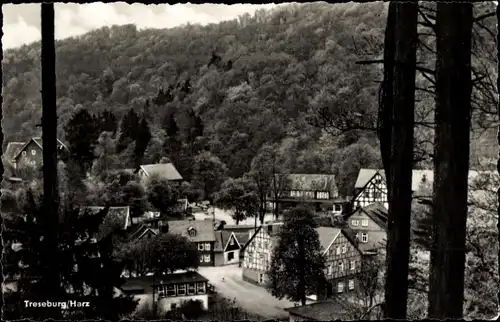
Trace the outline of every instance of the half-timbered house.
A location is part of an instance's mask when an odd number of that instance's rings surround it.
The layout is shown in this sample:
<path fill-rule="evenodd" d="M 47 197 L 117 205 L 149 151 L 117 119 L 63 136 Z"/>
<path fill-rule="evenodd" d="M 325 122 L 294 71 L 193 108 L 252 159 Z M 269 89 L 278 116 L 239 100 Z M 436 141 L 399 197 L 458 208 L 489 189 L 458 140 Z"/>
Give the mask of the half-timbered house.
<path fill-rule="evenodd" d="M 360 169 L 355 185 L 355 194 L 353 200 L 353 206 L 354 210 L 360 207 L 364 207 L 374 203 L 381 203 L 384 207 L 388 209 L 387 188 L 385 173 L 383 169 Z M 430 185 L 432 188 L 432 183 L 434 179 L 434 174 L 433 170 L 422 169 L 424 170 L 412 170 L 412 192 L 415 193 L 424 185 Z M 486 178 L 490 181 L 498 182 L 498 176 L 496 172 L 488 171 L 480 171 L 470 170 L 468 175 L 469 179 L 470 190 L 477 190 L 477 181 Z"/>
<path fill-rule="evenodd" d="M 356 209 L 360 207 L 364 207 L 377 202 L 382 203 L 388 209 L 387 188 L 385 174 L 383 170 L 369 169 L 360 169 L 355 185 L 355 194 L 353 200 L 353 208 Z"/>
<path fill-rule="evenodd" d="M 327 282 L 325 293 L 326 297 L 330 297 L 336 294 L 349 292 L 354 290 L 357 286 L 356 276 L 360 271 L 362 264 L 362 255 L 353 236 L 342 229 L 330 227 L 318 227 L 317 230 L 321 246 L 325 256 L 325 275 Z"/>
<path fill-rule="evenodd" d="M 340 228 L 326 227 L 316 227 L 318 233 L 320 244 L 326 257 L 325 275 L 328 282 L 325 290 L 321 290 L 320 296 L 328 296 L 338 293 L 347 292 L 354 289 L 356 283 L 355 276 L 358 273 L 361 266 L 361 253 L 356 247 L 354 238 Z M 266 283 L 268 269 L 270 264 L 272 251 L 279 241 L 279 233 L 283 226 L 282 222 L 260 226 L 252 237 L 244 247 L 243 272 L 243 279 L 251 283 L 263 285 Z"/>

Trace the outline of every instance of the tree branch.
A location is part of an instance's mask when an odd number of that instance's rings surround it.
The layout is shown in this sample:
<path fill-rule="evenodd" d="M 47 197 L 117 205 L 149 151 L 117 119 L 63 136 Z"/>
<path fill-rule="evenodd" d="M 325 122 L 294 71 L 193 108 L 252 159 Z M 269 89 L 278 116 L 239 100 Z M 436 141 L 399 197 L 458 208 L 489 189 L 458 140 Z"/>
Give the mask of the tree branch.
<path fill-rule="evenodd" d="M 482 15 L 475 18 L 474 18 L 473 22 L 477 22 L 476 23 L 487 18 L 492 17 L 496 15 L 496 12 L 489 12 L 491 13 L 487 13 Z"/>

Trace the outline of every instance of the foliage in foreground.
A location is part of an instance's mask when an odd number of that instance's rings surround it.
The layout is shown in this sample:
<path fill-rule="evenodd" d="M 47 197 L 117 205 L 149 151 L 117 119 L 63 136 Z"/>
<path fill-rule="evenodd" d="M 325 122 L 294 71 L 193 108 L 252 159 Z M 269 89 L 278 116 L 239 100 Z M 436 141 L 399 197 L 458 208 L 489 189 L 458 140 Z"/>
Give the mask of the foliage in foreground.
<path fill-rule="evenodd" d="M 299 206 L 288 211 L 285 216 L 285 222 L 282 229 L 280 229 L 278 243 L 273 249 L 268 276 L 268 283 L 267 287 L 271 294 L 279 299 L 286 298 L 294 302 L 300 302 L 304 305 L 306 300 L 306 296 L 312 294 L 318 294 L 320 287 L 326 283 L 324 273 L 325 263 L 325 259 L 322 253 L 313 213 L 311 210 L 305 207 Z"/>

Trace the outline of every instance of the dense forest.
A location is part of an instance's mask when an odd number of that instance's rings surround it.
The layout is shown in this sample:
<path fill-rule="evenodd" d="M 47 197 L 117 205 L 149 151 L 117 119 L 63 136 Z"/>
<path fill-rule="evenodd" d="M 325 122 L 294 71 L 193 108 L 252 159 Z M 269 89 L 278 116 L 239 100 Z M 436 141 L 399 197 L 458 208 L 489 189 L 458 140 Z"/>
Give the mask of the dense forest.
<path fill-rule="evenodd" d="M 151 137 L 142 163 L 158 163 L 162 157 L 171 157 L 185 179 L 191 179 L 193 159 L 202 151 L 209 150 L 227 166 L 229 177 L 239 177 L 249 171 L 252 160 L 264 145 L 273 146 L 287 156 L 291 171 L 301 173 L 332 173 L 337 175 L 341 192 L 350 195 L 359 167 L 381 167 L 375 128 L 378 109 L 382 64 L 356 64 L 360 61 L 381 59 L 382 55 L 387 6 L 379 2 L 366 4 L 351 3 L 334 5 L 321 3 L 285 6 L 271 11 L 259 10 L 252 16 L 247 14 L 233 20 L 205 26 L 189 25 L 164 30 L 150 29 L 138 31 L 134 25 L 103 27 L 79 37 L 56 41 L 58 137 L 66 143 L 64 127 L 78 110 L 85 109 L 95 115 L 111 111 L 119 122 L 132 109 L 149 123 Z M 6 142 L 24 140 L 41 132 L 40 60 L 40 42 L 4 52 L 3 69 L 4 120 L 2 124 Z M 488 131 L 472 143 L 482 148 L 474 151 L 473 158 L 493 156 L 494 131 Z M 432 62 L 433 36 L 425 36 L 418 53 L 419 61 Z M 433 96 L 421 91 L 417 96 L 417 114 L 422 115 L 433 105 Z M 423 88 L 431 86 L 424 75 L 417 73 L 417 86 Z M 477 38 L 484 39 L 490 37 L 484 29 L 478 28 Z M 422 157 L 416 166 L 429 167 Z M 416 144 L 419 148 L 433 145 L 427 140 L 427 144 Z M 420 142 L 425 142 L 425 127 Z M 105 145 L 100 150 L 110 151 Z M 173 135 L 180 138 L 172 142 Z"/>

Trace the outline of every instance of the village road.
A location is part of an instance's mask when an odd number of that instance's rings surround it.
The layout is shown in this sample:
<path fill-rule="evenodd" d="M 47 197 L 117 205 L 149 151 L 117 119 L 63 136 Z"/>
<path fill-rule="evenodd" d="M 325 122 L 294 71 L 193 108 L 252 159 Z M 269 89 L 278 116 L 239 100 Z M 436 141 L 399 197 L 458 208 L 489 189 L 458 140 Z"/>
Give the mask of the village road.
<path fill-rule="evenodd" d="M 294 307 L 293 303 L 285 299 L 279 300 L 273 297 L 265 288 L 254 285 L 242 280 L 242 269 L 235 265 L 230 265 L 221 267 L 199 267 L 198 272 L 209 280 L 211 284 L 215 287 L 215 291 L 224 297 L 230 300 L 235 300 L 241 308 L 249 312 L 271 319 L 288 320 L 288 314 L 283 309 L 287 307 Z M 222 279 L 224 276 L 224 282 Z"/>

